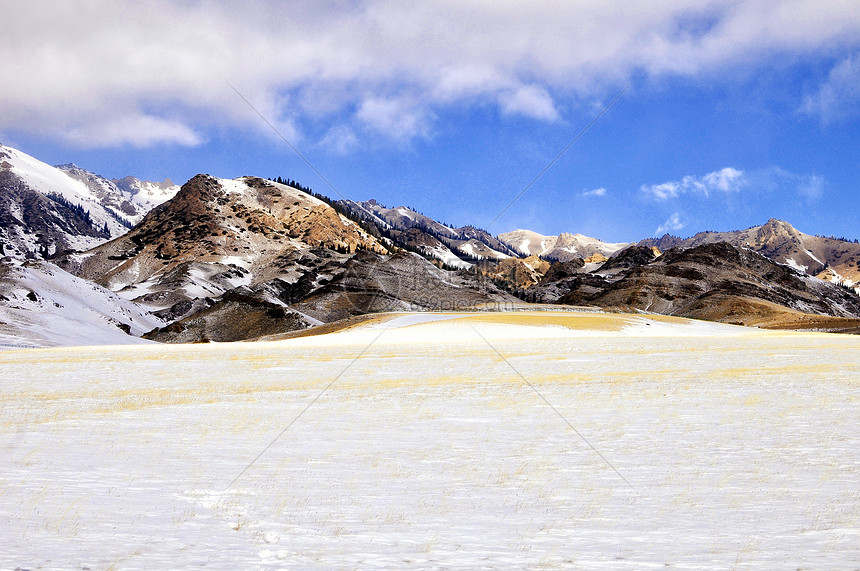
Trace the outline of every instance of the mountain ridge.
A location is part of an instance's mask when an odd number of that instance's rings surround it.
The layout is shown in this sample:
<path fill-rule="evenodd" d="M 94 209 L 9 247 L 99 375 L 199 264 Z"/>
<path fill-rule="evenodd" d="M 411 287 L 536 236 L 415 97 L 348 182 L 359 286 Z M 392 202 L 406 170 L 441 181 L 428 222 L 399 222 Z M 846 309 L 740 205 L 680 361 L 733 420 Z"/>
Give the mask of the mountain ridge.
<path fill-rule="evenodd" d="M 473 226 L 451 227 L 405 206 L 389 208 L 372 199 L 364 202 L 332 200 L 288 179 L 289 184 L 248 176 L 225 180 L 201 173 L 177 188 L 170 180 L 153 184 L 130 176 L 113 182 L 71 164 L 52 167 L 4 146 L 0 150 L 0 243 L 11 260 L 49 258 L 48 266 L 20 265 L 6 273 L 50 291 L 43 275 L 72 273 L 77 285 L 89 283 L 107 299 L 103 312 L 143 311 L 155 326 L 146 336 L 162 342 L 231 341 L 286 334 L 371 312 L 516 307 L 524 301 L 664 313 L 764 326 L 818 325 L 824 329 L 850 330 L 845 321 L 860 317 L 860 298 L 847 292 L 857 286 L 860 244 L 804 234 L 785 221 L 773 219 L 742 231 L 699 233 L 689 238 L 666 236 L 633 243 L 610 243 L 571 232 L 548 237 L 525 229 L 494 235 Z M 0 299 L 0 322 L 7 315 L 21 321 L 21 304 L 10 300 L 30 298 L 20 287 L 14 296 Z M 113 319 L 87 320 L 103 327 L 106 339 L 122 330 Z M 61 323 L 74 313 L 53 311 L 51 303 L 38 306 Z M 95 303 L 85 295 L 80 303 Z M 123 220 L 119 212 L 136 218 Z M 30 289 L 36 299 L 46 297 Z"/>
<path fill-rule="evenodd" d="M 826 281 L 860 289 L 860 243 L 828 237 L 813 236 L 799 231 L 787 221 L 772 218 L 764 224 L 737 231 L 719 232 L 707 231 L 698 233 L 691 237 L 682 239 L 667 234 L 657 239 L 653 238 L 642 240 L 636 244 L 646 246 L 654 246 L 664 251 L 672 247 L 693 247 L 704 244 L 723 241 L 736 246 L 748 247 L 778 262 L 791 266 L 812 276 L 822 276 Z"/>
<path fill-rule="evenodd" d="M 500 234 L 499 239 L 506 243 L 517 252 L 526 256 L 537 255 L 549 261 L 555 261 L 566 262 L 578 258 L 586 259 L 597 254 L 607 257 L 620 250 L 630 245 L 630 243 L 608 243 L 598 239 L 578 234 L 564 232 L 556 236 L 545 236 L 529 230 L 520 229 Z"/>

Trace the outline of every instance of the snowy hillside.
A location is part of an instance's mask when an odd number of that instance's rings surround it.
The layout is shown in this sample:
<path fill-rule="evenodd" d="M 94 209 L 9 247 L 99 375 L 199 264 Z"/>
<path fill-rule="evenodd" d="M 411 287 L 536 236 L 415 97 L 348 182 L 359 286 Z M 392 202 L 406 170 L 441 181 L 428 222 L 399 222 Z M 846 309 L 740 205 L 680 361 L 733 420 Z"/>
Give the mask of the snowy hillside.
<path fill-rule="evenodd" d="M 101 204 L 114 213 L 118 219 L 128 223 L 129 227 L 140 222 L 147 212 L 173 197 L 178 191 L 180 187 L 168 179 L 161 183 L 155 183 L 148 181 L 142 181 L 131 176 L 116 180 L 108 180 L 101 176 L 83 169 L 73 164 L 66 164 L 56 166 L 72 178 L 85 184 L 99 200 Z"/>
<path fill-rule="evenodd" d="M 503 260 L 517 255 L 514 250 L 484 230 L 471 226 L 453 228 L 404 206 L 388 208 L 373 200 L 358 202 L 344 200 L 339 203 L 352 214 L 373 224 L 386 236 L 394 240 L 398 245 L 410 247 L 427 257 L 438 260 L 454 268 L 470 268 L 475 261 L 493 260 Z"/>
<path fill-rule="evenodd" d="M 125 179 L 122 189 L 111 181 L 71 164 L 53 167 L 14 148 L 0 145 L 0 254 L 10 255 L 21 259 L 46 259 L 67 251 L 84 251 L 125 233 L 151 209 L 174 195 L 179 188 L 168 181 L 158 184 Z"/>
<path fill-rule="evenodd" d="M 216 297 L 234 288 L 257 285 L 276 279 L 283 283 L 294 283 L 309 270 L 298 262 L 311 250 L 321 248 L 331 250 L 333 256 L 363 249 L 386 252 L 385 247 L 353 222 L 340 215 L 325 202 L 289 186 L 253 177 L 234 179 L 219 179 L 206 175 L 198 175 L 185 184 L 173 199 L 152 213 L 126 235 L 80 256 L 70 256 L 65 261 L 75 274 L 97 282 L 127 298 L 164 308 L 179 302 L 208 297 Z"/>
<path fill-rule="evenodd" d="M 45 261 L 22 261 L 4 257 L 0 263 L 0 344 L 7 346 L 100 345 L 115 344 L 148 343 L 136 337 L 156 327 L 163 325 L 162 321 L 148 313 L 147 309 L 126 300 L 100 286 L 76 277 Z"/>
<path fill-rule="evenodd" d="M 139 222 L 145 213 L 172 198 L 179 191 L 180 186 L 175 184 L 168 178 L 161 182 L 143 181 L 131 176 L 123 178 L 110 180 L 114 185 L 128 197 L 129 202 L 135 207 L 139 214 L 135 217 L 129 218 L 135 223 Z"/>
<path fill-rule="evenodd" d="M 854 569 L 860 559 L 860 431 L 859 338 L 848 336 L 773 333 L 683 320 L 600 314 L 513 313 L 408 315 L 337 334 L 270 343 L 0 351 L 0 444 L 4 461 L 0 507 L 0 569 L 176 569 L 202 566 L 229 569 L 441 568 L 446 569 Z"/>
<path fill-rule="evenodd" d="M 568 261 L 575 258 L 581 258 L 585 259 L 597 254 L 607 257 L 629 245 L 628 243 L 607 243 L 600 240 L 579 234 L 563 233 L 557 236 L 545 236 L 529 230 L 520 229 L 500 234 L 498 238 L 523 256 L 536 255 L 549 259 L 561 261 Z"/>
<path fill-rule="evenodd" d="M 111 238 L 124 234 L 129 229 L 119 222 L 114 214 L 102 205 L 101 201 L 94 191 L 81 181 L 75 179 L 59 168 L 53 167 L 11 147 L 0 145 L 0 168 L 18 177 L 30 189 L 45 195 L 59 196 L 70 204 L 81 207 L 89 214 L 95 228 L 101 229 L 106 227 Z M 105 240 L 82 236 L 70 236 L 70 241 L 82 249 L 87 249 Z"/>

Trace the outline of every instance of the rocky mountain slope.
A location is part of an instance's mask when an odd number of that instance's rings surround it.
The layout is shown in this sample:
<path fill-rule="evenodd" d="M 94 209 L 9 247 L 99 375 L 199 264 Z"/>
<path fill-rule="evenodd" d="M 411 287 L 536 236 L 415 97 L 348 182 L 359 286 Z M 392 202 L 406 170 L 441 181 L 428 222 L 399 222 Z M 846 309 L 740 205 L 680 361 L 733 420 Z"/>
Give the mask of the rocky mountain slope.
<path fill-rule="evenodd" d="M 248 177 L 230 180 L 200 174 L 179 188 L 168 181 L 153 184 L 130 177 L 113 182 L 72 165 L 51 167 L 14 149 L 0 146 L 0 252 L 9 258 L 0 258 L 0 341 L 19 339 L 35 344 L 65 343 L 76 335 L 75 321 L 89 337 L 114 342 L 127 333 L 165 342 L 228 341 L 275 336 L 367 313 L 400 310 L 460 310 L 480 306 L 511 307 L 524 301 L 599 306 L 772 327 L 800 327 L 847 331 L 860 316 L 860 298 L 848 288 L 860 280 L 860 244 L 806 235 L 778 219 L 740 232 L 706 232 L 687 239 L 666 236 L 634 245 L 607 243 L 575 233 L 549 237 L 522 229 L 495 237 L 473 226 L 454 228 L 406 207 L 388 208 L 375 202 L 332 201 L 299 185 Z M 47 257 L 60 268 L 44 262 L 23 261 Z"/>
<path fill-rule="evenodd" d="M 525 256 L 537 255 L 547 260 L 564 262 L 579 258 L 586 259 L 597 254 L 607 258 L 616 252 L 630 245 L 629 243 L 607 243 L 595 238 L 591 238 L 580 234 L 563 233 L 557 236 L 546 236 L 527 230 L 520 229 L 500 234 L 499 239 L 519 254 Z"/>
<path fill-rule="evenodd" d="M 172 323 L 147 336 L 154 340 L 177 342 L 208 340 L 229 341 L 290 331 L 358 314 L 389 309 L 438 309 L 449 303 L 461 308 L 496 300 L 512 302 L 516 299 L 492 286 L 483 287 L 478 277 L 458 276 L 437 267 L 418 255 L 396 251 L 391 240 L 373 235 L 322 200 L 287 185 L 252 177 L 229 180 L 199 174 L 186 183 L 172 199 L 151 211 L 136 227 L 125 235 L 82 254 L 67 255 L 57 262 L 81 277 L 92 280 L 129 299 L 154 307 L 157 315 Z"/>
<path fill-rule="evenodd" d="M 387 208 L 374 200 L 359 202 L 344 200 L 339 203 L 351 214 L 376 226 L 382 234 L 404 247 L 408 247 L 426 257 L 431 257 L 453 268 L 469 268 L 476 262 L 488 260 L 499 260 L 519 256 L 509 246 L 484 230 L 471 226 L 453 228 L 406 207 Z"/>
<path fill-rule="evenodd" d="M 304 253 L 316 248 L 331 249 L 346 255 L 359 249 L 367 249 L 387 253 L 386 247 L 356 224 L 340 215 L 325 203 L 305 193 L 284 185 L 252 177 L 230 180 L 198 175 L 187 182 L 171 200 L 153 210 L 131 231 L 82 255 L 66 257 L 61 263 L 78 275 L 97 282 L 129 298 L 162 307 L 202 297 L 216 297 L 238 286 L 253 286 L 277 277 L 298 278 L 303 274 L 301 259 Z"/>
<path fill-rule="evenodd" d="M 529 288 L 540 281 L 551 267 L 550 263 L 536 254 L 523 259 L 517 258 L 507 258 L 485 268 L 484 274 L 490 278 L 506 285 L 508 289 L 517 290 Z"/>
<path fill-rule="evenodd" d="M 323 322 L 329 322 L 359 314 L 386 311 L 408 311 L 421 310 L 438 311 L 465 310 L 485 304 L 495 304 L 499 306 L 511 306 L 520 301 L 501 290 L 478 274 L 467 272 L 453 272 L 441 269 L 414 253 L 402 252 L 392 256 L 381 256 L 372 252 L 360 252 L 345 265 L 344 271 L 328 284 L 292 307 Z"/>
<path fill-rule="evenodd" d="M 565 294 L 558 298 L 558 303 L 643 311 L 747 325 L 765 325 L 785 322 L 792 317 L 808 314 L 849 319 L 860 317 L 860 297 L 847 289 L 809 276 L 791 267 L 777 263 L 749 249 L 736 247 L 726 242 L 704 244 L 690 248 L 676 247 L 661 255 L 654 248 L 643 246 L 630 247 L 608 261 L 597 271 L 587 274 L 566 276 L 564 283 Z M 550 295 L 558 294 L 558 280 L 544 278 L 534 289 L 539 301 L 555 301 L 540 294 L 545 291 Z"/>
<path fill-rule="evenodd" d="M 789 265 L 813 276 L 820 276 L 825 280 L 850 286 L 860 285 L 860 243 L 837 239 L 814 236 L 800 232 L 787 222 L 771 218 L 767 223 L 740 231 L 724 232 L 701 232 L 692 237 L 683 239 L 668 235 L 658 239 L 649 239 L 639 242 L 640 245 L 655 246 L 663 251 L 675 247 L 688 248 L 710 243 L 726 242 L 735 246 L 749 248 L 777 262 Z"/>
<path fill-rule="evenodd" d="M 142 336 L 146 339 L 162 342 L 175 343 L 202 342 L 229 342 L 280 334 L 305 329 L 320 322 L 289 310 L 282 304 L 261 298 L 251 291 L 242 291 L 241 287 L 226 293 L 215 301 L 207 299 L 201 300 L 197 311 L 189 311 L 187 316 L 173 321 L 168 325 L 150 330 Z M 166 315 L 170 312 L 163 312 L 159 315 Z"/>

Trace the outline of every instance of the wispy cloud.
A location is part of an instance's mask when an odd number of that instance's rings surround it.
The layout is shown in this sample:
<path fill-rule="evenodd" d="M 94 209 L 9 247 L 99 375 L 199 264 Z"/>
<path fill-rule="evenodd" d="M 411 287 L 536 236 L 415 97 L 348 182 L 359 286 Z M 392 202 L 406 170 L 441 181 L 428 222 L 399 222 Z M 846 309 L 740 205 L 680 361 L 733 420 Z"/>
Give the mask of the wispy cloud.
<path fill-rule="evenodd" d="M 749 173 L 748 178 L 750 186 L 769 192 L 777 192 L 789 195 L 794 194 L 808 204 L 816 202 L 824 196 L 827 186 L 827 180 L 822 176 L 814 173 L 798 174 L 779 167 L 773 167 Z"/>
<path fill-rule="evenodd" d="M 0 24 L 0 57 L 8 80 L 0 83 L 0 130 L 63 138 L 74 132 L 89 146 L 166 143 L 193 146 L 207 130 L 250 126 L 267 129 L 222 82 L 227 77 L 268 119 L 301 127 L 324 117 L 329 125 L 367 126 L 366 134 L 395 138 L 427 137 L 444 106 L 496 106 L 503 116 L 526 116 L 542 122 L 562 119 L 564 98 L 586 103 L 613 93 L 633 76 L 711 76 L 739 66 L 762 67 L 782 55 L 832 54 L 834 49 L 860 50 L 860 11 L 853 2 L 704 2 L 681 0 L 628 4 L 621 10 L 614 3 L 441 1 L 437 2 L 392 2 L 380 0 L 336 4 L 303 0 L 291 2 L 207 3 L 167 0 L 131 3 L 94 0 L 83 3 L 50 1 L 5 3 Z M 856 56 L 835 68 L 827 85 L 806 103 L 810 112 L 831 113 L 851 90 L 858 65 Z M 146 116 L 156 128 L 125 140 L 109 127 L 139 121 Z"/>
<path fill-rule="evenodd" d="M 347 154 L 355 150 L 359 143 L 358 139 L 353 130 L 347 126 L 343 125 L 337 125 L 329 130 L 320 142 L 320 145 L 329 149 L 336 154 L 343 155 Z"/>
<path fill-rule="evenodd" d="M 190 127 L 180 122 L 147 115 L 127 115 L 113 118 L 107 121 L 94 121 L 88 124 L 73 127 L 62 132 L 62 136 L 68 141 L 82 148 L 108 146 L 118 147 L 127 146 L 142 148 L 158 144 L 168 143 L 186 146 L 196 146 L 202 142 L 201 136 Z"/>
<path fill-rule="evenodd" d="M 499 101 L 503 112 L 507 114 L 519 114 L 541 120 L 554 121 L 558 119 L 559 115 L 554 102 L 547 90 L 538 86 L 530 85 L 521 87 L 509 92 L 504 92 L 499 95 Z"/>
<path fill-rule="evenodd" d="M 675 212 L 668 219 L 655 230 L 655 236 L 658 236 L 670 231 L 676 231 L 680 230 L 684 228 L 685 224 L 681 222 L 679 213 Z"/>
<path fill-rule="evenodd" d="M 581 192 L 580 195 L 582 197 L 602 197 L 607 195 L 607 191 L 606 188 L 601 187 L 594 189 Z"/>
<path fill-rule="evenodd" d="M 860 97 L 860 55 L 855 54 L 836 65 L 830 72 L 827 79 L 821 86 L 817 92 L 806 97 L 800 110 L 807 114 L 819 116 L 826 123 L 845 117 L 857 114 Z"/>
<path fill-rule="evenodd" d="M 679 180 L 650 185 L 643 185 L 639 188 L 644 194 L 658 201 L 665 201 L 677 198 L 685 194 L 694 193 L 708 197 L 714 192 L 730 193 L 739 191 L 748 183 L 743 171 L 731 167 L 727 167 L 718 171 L 714 171 L 703 176 L 688 175 Z"/>
<path fill-rule="evenodd" d="M 403 141 L 418 137 L 429 137 L 432 122 L 429 111 L 413 100 L 405 98 L 381 98 L 371 97 L 362 102 L 356 115 L 366 128 L 397 141 Z"/>

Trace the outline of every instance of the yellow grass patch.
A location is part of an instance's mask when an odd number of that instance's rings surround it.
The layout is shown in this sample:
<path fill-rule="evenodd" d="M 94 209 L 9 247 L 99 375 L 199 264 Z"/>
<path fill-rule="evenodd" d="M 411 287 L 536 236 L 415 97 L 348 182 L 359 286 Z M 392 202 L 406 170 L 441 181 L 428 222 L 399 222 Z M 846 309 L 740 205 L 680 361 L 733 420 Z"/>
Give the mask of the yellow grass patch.
<path fill-rule="evenodd" d="M 562 312 L 524 311 L 518 312 L 483 313 L 465 314 L 457 320 L 466 320 L 476 323 L 484 323 L 535 326 L 560 326 L 576 330 L 613 331 L 619 331 L 635 322 L 636 317 L 631 315 L 590 312 Z"/>

